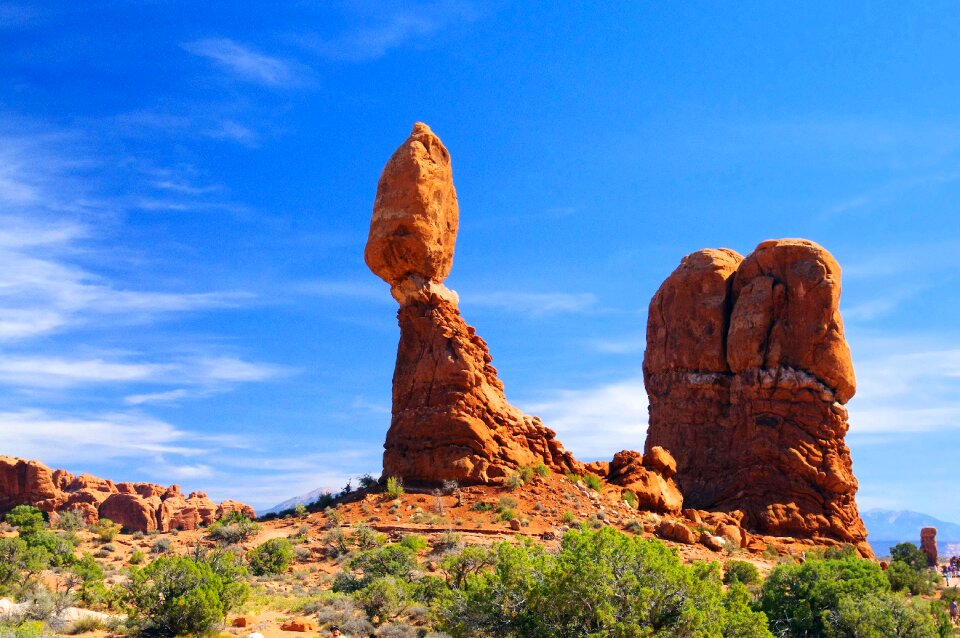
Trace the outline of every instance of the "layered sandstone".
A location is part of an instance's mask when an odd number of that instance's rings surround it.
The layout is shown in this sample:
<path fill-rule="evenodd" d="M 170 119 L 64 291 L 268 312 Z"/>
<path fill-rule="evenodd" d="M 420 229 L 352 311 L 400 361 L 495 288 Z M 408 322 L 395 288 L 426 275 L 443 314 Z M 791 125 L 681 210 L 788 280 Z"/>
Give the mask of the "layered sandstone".
<path fill-rule="evenodd" d="M 657 292 L 650 304 L 643 374 L 651 405 L 646 451 L 658 446 L 670 451 L 677 461 L 676 481 L 689 508 L 743 513 L 743 526 L 766 535 L 832 539 L 855 544 L 867 554 L 866 533 L 855 503 L 857 484 L 845 438 L 848 426 L 845 404 L 855 393 L 855 377 L 839 311 L 840 269 L 833 257 L 819 245 L 803 239 L 764 241 L 745 260 L 731 250 L 702 250 L 687 256 Z"/>
<path fill-rule="evenodd" d="M 452 266 L 459 212 L 448 150 L 425 124 L 417 123 L 408 139 L 393 153 L 380 178 L 364 259 L 372 271 L 391 285 L 391 293 L 401 306 L 398 312 L 400 339 L 393 381 L 392 422 L 385 441 L 384 476 L 397 476 L 410 483 L 437 483 L 448 479 L 470 484 L 497 482 L 522 467 L 543 463 L 558 472 L 580 472 L 582 467 L 537 418 L 526 415 L 508 403 L 486 344 L 460 316 L 457 294 L 442 285 Z"/>
<path fill-rule="evenodd" d="M 921 529 L 921 549 L 926 556 L 928 566 L 936 566 L 938 563 L 938 548 L 936 539 L 937 533 L 937 529 L 932 527 L 925 527 Z"/>
<path fill-rule="evenodd" d="M 0 514 L 18 505 L 32 505 L 54 516 L 61 512 L 79 512 L 89 525 L 102 518 L 110 519 L 129 531 L 168 531 L 173 529 L 190 530 L 208 524 L 233 511 L 238 511 L 251 518 L 255 517 L 254 509 L 231 500 L 216 505 L 202 492 L 195 492 L 184 498 L 177 485 L 166 487 L 150 483 L 118 483 L 86 474 L 75 476 L 63 470 L 53 470 L 38 462 L 0 455 Z"/>

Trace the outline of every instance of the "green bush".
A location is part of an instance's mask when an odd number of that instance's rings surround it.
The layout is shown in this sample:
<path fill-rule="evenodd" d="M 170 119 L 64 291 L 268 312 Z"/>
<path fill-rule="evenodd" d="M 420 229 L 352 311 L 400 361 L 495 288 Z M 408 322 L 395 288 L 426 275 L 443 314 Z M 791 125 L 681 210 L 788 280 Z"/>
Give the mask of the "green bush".
<path fill-rule="evenodd" d="M 635 493 L 629 490 L 625 490 L 622 497 L 625 502 L 633 509 L 637 509 L 637 498 Z"/>
<path fill-rule="evenodd" d="M 231 545 L 240 543 L 248 540 L 260 532 L 261 526 L 239 512 L 232 512 L 227 516 L 218 520 L 208 528 L 207 534 L 210 538 L 223 545 Z"/>
<path fill-rule="evenodd" d="M 151 553 L 156 554 L 165 554 L 170 552 L 172 543 L 170 538 L 164 537 L 160 537 L 155 539 L 151 546 Z"/>
<path fill-rule="evenodd" d="M 833 558 L 818 558 L 810 555 L 802 564 L 779 565 L 772 571 L 761 588 L 761 609 L 768 615 L 773 633 L 786 638 L 804 636 L 824 636 L 826 631 L 825 618 L 838 609 L 842 600 L 847 599 L 854 601 L 873 594 L 884 594 L 890 591 L 890 585 L 879 565 L 849 553 L 841 557 Z"/>
<path fill-rule="evenodd" d="M 280 538 L 274 538 L 263 543 L 249 552 L 248 557 L 250 571 L 255 575 L 278 574 L 284 572 L 294 560 L 294 551 L 293 546 L 288 540 Z"/>
<path fill-rule="evenodd" d="M 30 548 L 41 549 L 49 555 L 49 561 L 51 565 L 59 567 L 72 564 L 76 560 L 74 545 L 66 535 L 58 535 L 43 528 L 28 535 L 21 536 Z"/>
<path fill-rule="evenodd" d="M 601 479 L 597 476 L 593 474 L 588 473 L 583 476 L 584 483 L 587 487 L 595 491 L 599 492 L 602 487 L 602 483 Z"/>
<path fill-rule="evenodd" d="M 351 537 L 351 542 L 362 550 L 367 550 L 382 546 L 386 541 L 386 535 L 361 524 L 356 527 Z"/>
<path fill-rule="evenodd" d="M 731 638 L 771 638 L 764 615 L 750 610 L 749 597 L 740 585 L 731 588 L 731 593 L 723 593 L 717 564 L 688 567 L 662 542 L 628 536 L 608 526 L 597 531 L 572 531 L 565 533 L 559 554 L 548 553 L 542 546 L 529 542 L 518 545 L 502 543 L 492 548 L 493 568 L 480 567 L 459 579 L 451 578 L 449 593 L 437 604 L 440 628 L 456 638 L 498 636 L 507 638 L 568 636 L 573 637 L 602 636 L 629 637 L 652 636 L 713 636 Z"/>
<path fill-rule="evenodd" d="M 100 541 L 105 543 L 113 541 L 121 529 L 121 525 L 115 523 L 109 519 L 105 518 L 100 518 L 97 523 L 90 528 L 97 536 Z"/>
<path fill-rule="evenodd" d="M 85 518 L 79 511 L 74 510 L 70 511 L 58 512 L 57 526 L 59 529 L 67 531 L 76 531 L 86 527 Z"/>
<path fill-rule="evenodd" d="M 424 537 L 416 534 L 409 534 L 403 536 L 400 542 L 401 546 L 405 547 L 416 553 L 428 548 L 428 542 Z"/>
<path fill-rule="evenodd" d="M 538 476 L 544 477 L 548 475 L 550 471 L 548 466 L 542 462 L 536 464 L 533 468 L 534 473 Z"/>
<path fill-rule="evenodd" d="M 931 605 L 919 599 L 907 600 L 904 596 L 889 592 L 873 592 L 859 597 L 848 596 L 840 598 L 836 607 L 825 613 L 823 637 L 828 638 L 858 638 L 862 637 L 893 638 L 934 638 L 952 636 L 953 632 L 949 617 L 941 611 L 932 609 Z"/>
<path fill-rule="evenodd" d="M 217 565 L 205 560 L 195 560 L 185 556 L 162 556 L 144 568 L 132 570 L 129 581 L 129 616 L 131 624 L 143 635 L 170 637 L 209 632 L 216 624 L 222 621 L 229 610 L 241 603 L 244 597 L 237 594 L 243 589 L 235 579 L 242 574 L 232 569 L 216 569 Z"/>
<path fill-rule="evenodd" d="M 9 595 L 21 592 L 29 588 L 37 579 L 40 573 L 50 565 L 51 557 L 49 553 L 41 547 L 30 547 L 24 539 L 16 537 L 0 538 L 0 595 Z"/>
<path fill-rule="evenodd" d="M 102 603 L 106 597 L 106 588 L 104 582 L 105 575 L 102 569 L 93 556 L 88 553 L 70 567 L 70 571 L 80 580 L 77 597 L 88 606 L 92 606 Z"/>
<path fill-rule="evenodd" d="M 386 479 L 386 488 L 385 492 L 388 498 L 393 499 L 401 498 L 405 491 L 400 478 L 391 476 Z"/>
<path fill-rule="evenodd" d="M 409 585 L 403 580 L 394 576 L 383 576 L 372 581 L 359 591 L 355 592 L 354 597 L 369 616 L 378 618 L 380 622 L 397 617 L 411 604 Z"/>
<path fill-rule="evenodd" d="M 916 570 L 921 570 L 927 568 L 927 557 L 925 553 L 915 545 L 909 542 L 904 542 L 891 547 L 890 552 L 891 562 L 901 562 L 911 567 Z"/>
<path fill-rule="evenodd" d="M 20 536 L 27 536 L 47 528 L 47 519 L 45 514 L 35 507 L 27 505 L 18 505 L 9 511 L 4 518 L 5 522 L 17 529 Z"/>
<path fill-rule="evenodd" d="M 747 561 L 733 560 L 725 563 L 723 583 L 728 585 L 737 582 L 747 585 L 753 585 L 759 583 L 761 579 L 759 569 L 753 564 Z"/>
<path fill-rule="evenodd" d="M 932 593 L 935 587 L 940 581 L 940 576 L 936 571 L 927 568 L 927 556 L 912 543 L 901 543 L 891 548 L 891 556 L 892 560 L 886 571 L 886 575 L 893 591 L 908 591 L 914 595 L 926 595 Z"/>

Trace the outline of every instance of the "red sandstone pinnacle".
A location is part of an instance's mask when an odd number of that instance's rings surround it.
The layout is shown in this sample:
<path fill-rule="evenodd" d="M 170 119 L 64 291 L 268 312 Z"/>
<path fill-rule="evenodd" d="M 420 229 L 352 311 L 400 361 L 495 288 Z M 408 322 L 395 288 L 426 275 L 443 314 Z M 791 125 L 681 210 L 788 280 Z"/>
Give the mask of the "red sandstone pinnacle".
<path fill-rule="evenodd" d="M 117 483 L 86 474 L 75 476 L 62 470 L 52 470 L 37 461 L 29 461 L 13 457 L 0 456 L 0 514 L 22 504 L 32 505 L 48 513 L 77 511 L 89 525 L 102 518 L 108 518 L 130 531 L 168 531 L 172 529 L 190 530 L 202 525 L 208 525 L 224 514 L 238 510 L 252 519 L 255 515 L 253 508 L 234 501 L 225 501 L 218 506 L 200 492 L 185 500 L 176 485 L 165 487 L 150 483 Z"/>
<path fill-rule="evenodd" d="M 385 167 L 378 188 L 364 259 L 373 272 L 391 284 L 391 293 L 399 303 L 400 342 L 393 380 L 393 415 L 385 443 L 384 476 L 397 476 L 410 483 L 436 483 L 451 479 L 466 484 L 497 482 L 523 467 L 543 463 L 557 472 L 581 472 L 583 466 L 572 457 L 536 417 L 527 416 L 507 402 L 486 344 L 460 316 L 457 295 L 441 284 L 451 269 L 458 222 L 458 209 L 448 151 L 426 125 L 417 123 L 410 137 L 398 148 Z"/>
<path fill-rule="evenodd" d="M 839 313 L 840 267 L 824 248 L 803 239 L 765 241 L 743 260 L 730 250 L 703 250 L 686 257 L 655 294 L 649 312 L 644 377 L 650 400 L 650 418 L 645 450 L 660 446 L 672 453 L 678 465 L 675 480 L 683 493 L 685 508 L 744 512 L 743 526 L 765 534 L 830 539 L 856 544 L 862 553 L 869 554 L 865 530 L 855 503 L 857 484 L 844 438 L 848 427 L 845 403 L 855 392 L 854 372 Z"/>
<path fill-rule="evenodd" d="M 936 538 L 937 532 L 936 528 L 930 527 L 921 528 L 921 549 L 927 557 L 927 562 L 928 566 L 936 566 L 938 562 L 938 548 Z"/>

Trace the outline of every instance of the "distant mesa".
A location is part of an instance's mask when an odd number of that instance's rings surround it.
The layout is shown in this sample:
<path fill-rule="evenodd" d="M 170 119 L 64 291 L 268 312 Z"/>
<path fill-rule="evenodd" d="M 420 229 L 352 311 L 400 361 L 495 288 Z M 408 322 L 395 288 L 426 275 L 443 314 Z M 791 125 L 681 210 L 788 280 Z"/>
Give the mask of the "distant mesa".
<path fill-rule="evenodd" d="M 53 470 L 39 462 L 0 455 L 0 514 L 20 505 L 32 505 L 49 514 L 53 520 L 62 512 L 78 512 L 89 525 L 103 518 L 109 519 L 130 531 L 149 531 L 191 530 L 210 523 L 234 511 L 238 511 L 250 518 L 257 516 L 251 507 L 235 501 L 224 501 L 218 505 L 211 501 L 204 492 L 193 492 L 184 497 L 177 485 L 167 487 L 150 483 L 116 483 L 87 474 L 73 475 L 61 469 Z"/>
<path fill-rule="evenodd" d="M 824 248 L 804 239 L 763 241 L 746 259 L 731 250 L 702 250 L 687 256 L 661 286 L 650 303 L 644 369 L 650 416 L 646 450 L 659 446 L 671 452 L 677 461 L 676 481 L 689 508 L 743 513 L 745 526 L 764 534 L 802 538 L 828 538 L 856 545 L 864 554 L 870 552 L 855 500 L 857 486 L 849 450 L 844 441 L 848 426 L 846 403 L 855 393 L 855 377 L 839 311 L 840 266 Z"/>

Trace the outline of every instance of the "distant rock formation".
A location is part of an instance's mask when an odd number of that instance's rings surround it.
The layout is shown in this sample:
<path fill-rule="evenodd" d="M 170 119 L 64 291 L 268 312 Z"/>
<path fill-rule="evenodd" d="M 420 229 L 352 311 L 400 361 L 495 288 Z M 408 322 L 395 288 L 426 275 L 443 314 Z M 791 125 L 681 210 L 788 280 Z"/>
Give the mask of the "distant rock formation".
<path fill-rule="evenodd" d="M 465 484 L 497 482 L 522 467 L 543 463 L 557 472 L 581 472 L 584 467 L 567 452 L 538 418 L 526 415 L 508 403 L 486 344 L 460 317 L 457 294 L 442 285 L 452 266 L 459 212 L 448 150 L 426 124 L 416 123 L 412 133 L 387 162 L 379 182 L 365 255 L 366 262 L 372 271 L 391 285 L 392 296 L 399 302 L 400 341 L 393 381 L 393 405 L 391 425 L 385 441 L 384 475 L 400 477 L 406 482 L 434 484 L 448 479 Z"/>
<path fill-rule="evenodd" d="M 677 463 L 676 481 L 689 508 L 743 513 L 743 526 L 766 535 L 830 539 L 855 544 L 863 554 L 871 554 L 855 500 L 857 484 L 844 438 L 848 428 L 846 403 L 855 393 L 855 377 L 839 311 L 840 266 L 820 245 L 802 239 L 763 241 L 747 259 L 728 249 L 698 251 L 684 258 L 678 268 L 663 283 L 650 303 L 643 374 L 650 402 L 650 422 L 645 448 L 648 453 L 658 445 L 672 453 Z"/>
<path fill-rule="evenodd" d="M 927 565 L 932 567 L 938 564 L 937 528 L 932 527 L 926 527 L 921 529 L 921 549 L 927 557 Z"/>
<path fill-rule="evenodd" d="M 190 530 L 208 524 L 233 511 L 238 511 L 251 518 L 255 517 L 254 509 L 235 501 L 225 501 L 218 506 L 202 492 L 193 492 L 184 498 L 177 485 L 166 487 L 150 483 L 116 483 L 87 474 L 75 476 L 61 469 L 53 470 L 39 462 L 0 455 L 0 514 L 18 505 L 31 505 L 51 514 L 52 519 L 61 512 L 79 512 L 89 525 L 102 518 L 110 519 L 130 531 L 168 531 L 173 529 Z"/>

